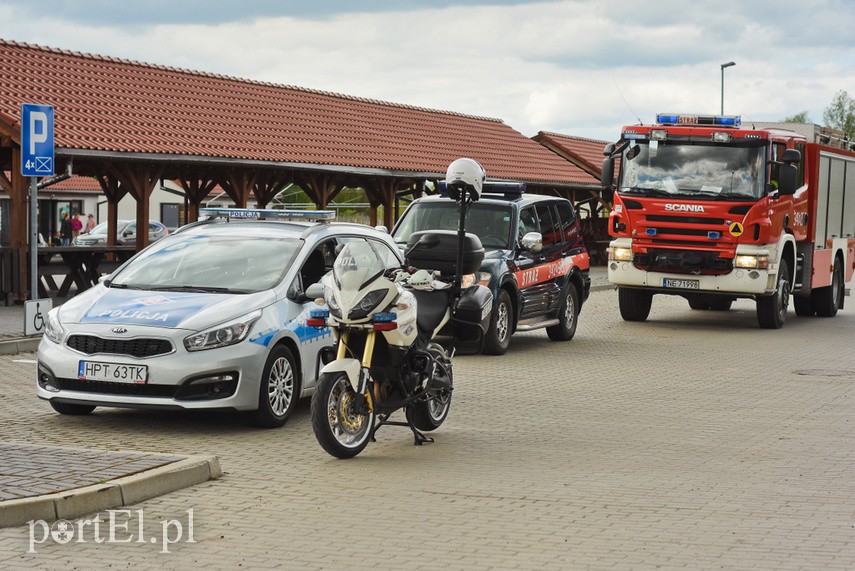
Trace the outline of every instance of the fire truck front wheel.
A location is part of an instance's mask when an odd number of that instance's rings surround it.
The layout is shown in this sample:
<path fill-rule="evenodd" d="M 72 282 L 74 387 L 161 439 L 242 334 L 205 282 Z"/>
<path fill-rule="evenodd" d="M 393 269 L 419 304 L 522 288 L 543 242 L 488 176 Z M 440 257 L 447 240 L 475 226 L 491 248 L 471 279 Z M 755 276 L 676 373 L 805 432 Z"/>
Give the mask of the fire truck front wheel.
<path fill-rule="evenodd" d="M 759 327 L 767 329 L 780 329 L 784 324 L 788 310 L 790 294 L 790 276 L 788 264 L 784 261 L 782 261 L 779 268 L 776 292 L 772 295 L 757 298 L 757 316 Z"/>
<path fill-rule="evenodd" d="M 648 318 L 652 302 L 652 292 L 643 290 L 622 288 L 618 288 L 619 307 L 622 318 L 626 321 L 630 321 L 643 322 Z"/>

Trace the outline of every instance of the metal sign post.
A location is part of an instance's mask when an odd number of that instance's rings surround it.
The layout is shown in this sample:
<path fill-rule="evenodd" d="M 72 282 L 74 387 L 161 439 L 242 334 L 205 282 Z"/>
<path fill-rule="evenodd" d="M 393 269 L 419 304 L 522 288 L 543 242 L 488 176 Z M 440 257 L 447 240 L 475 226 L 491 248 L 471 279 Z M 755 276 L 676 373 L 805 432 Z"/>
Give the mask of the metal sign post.
<path fill-rule="evenodd" d="M 32 307 L 25 307 L 25 334 L 41 333 L 44 322 L 40 318 L 45 307 L 50 308 L 51 300 L 38 300 L 38 212 L 37 177 L 54 176 L 54 110 L 52 106 L 44 105 L 22 104 L 21 121 L 21 171 L 23 176 L 30 177 L 29 199 L 30 205 L 30 233 L 29 237 L 30 253 L 30 301 L 25 304 Z M 33 321 L 34 328 L 29 327 L 30 308 L 34 310 Z"/>

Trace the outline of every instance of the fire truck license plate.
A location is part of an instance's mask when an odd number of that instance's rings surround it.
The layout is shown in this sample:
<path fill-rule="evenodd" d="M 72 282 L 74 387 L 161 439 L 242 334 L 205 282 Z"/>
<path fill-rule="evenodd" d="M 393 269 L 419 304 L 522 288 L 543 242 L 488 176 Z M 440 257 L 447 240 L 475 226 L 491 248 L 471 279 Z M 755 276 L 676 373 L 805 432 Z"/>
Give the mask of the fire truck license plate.
<path fill-rule="evenodd" d="M 691 289 L 699 289 L 699 280 L 675 279 L 663 278 L 663 287 L 668 288 Z"/>

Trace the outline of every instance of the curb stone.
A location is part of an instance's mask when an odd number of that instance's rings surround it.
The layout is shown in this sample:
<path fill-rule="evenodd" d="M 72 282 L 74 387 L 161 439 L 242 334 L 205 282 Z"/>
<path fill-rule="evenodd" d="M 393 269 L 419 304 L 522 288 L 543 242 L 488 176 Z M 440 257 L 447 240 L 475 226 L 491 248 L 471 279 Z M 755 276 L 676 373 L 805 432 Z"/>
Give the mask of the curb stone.
<path fill-rule="evenodd" d="M 0 502 L 0 528 L 24 525 L 33 520 L 44 520 L 48 522 L 79 517 L 91 513 L 135 504 L 148 499 L 224 476 L 217 456 L 191 456 L 170 464 L 103 483 L 46 495 Z"/>

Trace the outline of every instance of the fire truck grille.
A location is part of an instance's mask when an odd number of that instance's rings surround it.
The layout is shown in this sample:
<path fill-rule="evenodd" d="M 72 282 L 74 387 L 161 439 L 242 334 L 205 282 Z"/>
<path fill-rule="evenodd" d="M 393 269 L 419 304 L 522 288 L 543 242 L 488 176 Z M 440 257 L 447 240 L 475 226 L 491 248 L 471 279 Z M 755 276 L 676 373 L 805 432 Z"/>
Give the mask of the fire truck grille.
<path fill-rule="evenodd" d="M 725 221 L 720 218 L 706 218 L 690 216 L 651 215 L 649 215 L 645 218 L 650 222 L 665 222 L 687 224 L 700 224 L 712 226 L 723 226 Z"/>
<path fill-rule="evenodd" d="M 721 238 L 725 233 L 726 228 L 724 219 L 718 218 L 705 218 L 693 216 L 648 215 L 645 220 L 648 228 L 640 230 L 649 236 L 661 239 L 671 237 L 682 237 L 689 240 L 696 239 L 702 241 L 716 240 Z"/>
<path fill-rule="evenodd" d="M 729 273 L 733 268 L 731 258 L 721 258 L 716 252 L 706 251 L 651 249 L 645 254 L 637 254 L 634 261 L 636 267 L 643 270 L 678 273 L 715 275 Z"/>
<path fill-rule="evenodd" d="M 124 340 L 114 339 L 107 339 L 90 335 L 71 335 L 66 342 L 68 347 L 89 355 L 103 353 L 122 355 L 127 355 L 140 358 L 148 357 L 170 353 L 173 349 L 171 342 L 163 339 L 141 338 Z"/>

